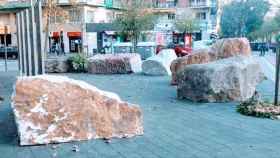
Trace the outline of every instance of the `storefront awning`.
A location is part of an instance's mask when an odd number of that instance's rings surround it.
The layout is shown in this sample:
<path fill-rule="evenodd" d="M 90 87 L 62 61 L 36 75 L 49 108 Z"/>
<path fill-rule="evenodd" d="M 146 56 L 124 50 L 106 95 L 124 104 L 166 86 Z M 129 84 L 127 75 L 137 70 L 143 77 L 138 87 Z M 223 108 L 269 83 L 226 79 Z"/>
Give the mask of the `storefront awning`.
<path fill-rule="evenodd" d="M 67 36 L 70 37 L 81 37 L 81 32 L 67 32 Z"/>
<path fill-rule="evenodd" d="M 106 35 L 115 35 L 116 32 L 114 31 L 104 31 Z"/>
<path fill-rule="evenodd" d="M 59 32 L 53 32 L 52 35 L 53 38 L 59 38 L 60 35 Z"/>

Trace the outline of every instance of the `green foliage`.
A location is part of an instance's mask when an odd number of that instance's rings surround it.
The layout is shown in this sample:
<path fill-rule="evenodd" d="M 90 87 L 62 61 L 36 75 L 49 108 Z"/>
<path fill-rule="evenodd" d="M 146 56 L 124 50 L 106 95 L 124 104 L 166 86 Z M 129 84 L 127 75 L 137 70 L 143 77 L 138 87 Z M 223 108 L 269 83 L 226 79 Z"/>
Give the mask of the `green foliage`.
<path fill-rule="evenodd" d="M 278 33 L 275 38 L 276 41 L 279 45 L 280 41 L 280 34 Z"/>
<path fill-rule="evenodd" d="M 177 28 L 180 32 L 187 33 L 192 33 L 198 30 L 199 30 L 199 22 L 196 20 L 192 18 L 186 17 L 186 16 L 183 18 L 178 18 L 175 23 L 176 27 L 176 30 Z"/>
<path fill-rule="evenodd" d="M 240 1 L 234 1 L 228 5 L 227 5 L 223 8 L 223 12 L 221 18 L 221 32 L 222 36 L 227 37 L 250 37 L 250 34 L 254 32 L 259 29 L 262 25 L 264 20 L 264 18 L 269 9 L 270 6 L 268 2 L 264 0 L 242 0 Z"/>
<path fill-rule="evenodd" d="M 131 38 L 135 48 L 137 44 L 137 40 L 142 30 L 143 31 L 149 30 L 153 29 L 154 25 L 154 17 L 150 9 L 151 4 L 146 2 L 145 0 L 132 0 L 134 1 L 129 1 L 129 2 L 122 5 L 123 11 L 122 10 L 122 15 L 117 18 L 114 22 L 115 26 L 121 29 L 121 33 Z"/>
<path fill-rule="evenodd" d="M 250 99 L 250 100 L 243 102 L 237 106 L 237 107 L 236 111 L 244 115 L 257 117 L 264 118 L 277 118 L 277 115 L 278 117 L 280 113 L 275 109 L 278 109 L 278 107 L 273 105 L 270 101 L 257 101 Z"/>
<path fill-rule="evenodd" d="M 271 41 L 273 35 L 277 33 L 280 29 L 280 27 L 274 19 L 267 21 L 265 21 L 259 29 L 254 32 L 253 32 L 249 35 L 251 39 L 259 39 L 259 38 L 263 40 L 263 41 L 267 40 L 265 41 Z"/>
<path fill-rule="evenodd" d="M 88 61 L 87 61 L 86 57 L 82 54 L 77 54 L 73 56 L 68 59 L 68 62 L 72 70 L 72 71 L 77 72 L 86 72 L 86 69 Z"/>

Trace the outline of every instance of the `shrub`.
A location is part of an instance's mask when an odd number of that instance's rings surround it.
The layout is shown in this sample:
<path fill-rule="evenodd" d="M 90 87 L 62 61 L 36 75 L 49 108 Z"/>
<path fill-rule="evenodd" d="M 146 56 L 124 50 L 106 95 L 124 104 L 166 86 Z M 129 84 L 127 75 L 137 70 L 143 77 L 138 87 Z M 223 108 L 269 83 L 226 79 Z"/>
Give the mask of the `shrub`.
<path fill-rule="evenodd" d="M 86 72 L 87 64 L 88 62 L 86 58 L 83 54 L 77 54 L 73 56 L 68 59 L 68 62 L 70 66 L 71 71 L 76 72 Z"/>
<path fill-rule="evenodd" d="M 257 117 L 266 118 L 279 119 L 280 113 L 280 108 L 279 106 L 275 106 L 271 103 L 266 101 L 261 101 L 250 100 L 243 102 L 237 106 L 237 112 L 238 112 L 244 115 Z"/>

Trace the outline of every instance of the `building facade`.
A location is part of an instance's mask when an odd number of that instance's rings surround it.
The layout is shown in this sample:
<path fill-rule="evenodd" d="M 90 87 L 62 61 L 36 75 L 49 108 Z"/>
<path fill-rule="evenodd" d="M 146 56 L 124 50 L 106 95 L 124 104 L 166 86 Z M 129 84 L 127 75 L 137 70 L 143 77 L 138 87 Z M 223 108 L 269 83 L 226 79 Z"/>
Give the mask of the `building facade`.
<path fill-rule="evenodd" d="M 199 21 L 200 30 L 198 30 L 197 35 L 197 40 L 205 39 L 209 39 L 211 33 L 217 33 L 216 29 L 217 25 L 217 20 L 216 22 L 217 16 L 217 1 L 215 0 L 153 0 L 154 13 L 158 15 L 158 19 L 157 24 L 155 30 L 157 31 L 162 30 L 166 32 L 170 32 L 176 29 L 174 25 L 176 18 L 180 17 L 181 16 L 185 16 L 186 12 L 190 12 L 195 15 L 194 16 L 197 21 Z"/>
<path fill-rule="evenodd" d="M 91 53 L 110 44 L 116 40 L 114 32 L 116 30 L 111 23 L 117 16 L 121 15 L 121 0 L 74 0 L 75 5 L 72 0 L 58 0 L 58 5 L 68 16 L 64 17 L 59 14 L 52 16 L 49 20 L 49 26 L 47 30 L 46 25 L 48 20 L 46 14 L 46 7 L 43 8 L 44 36 L 47 41 L 44 41 L 50 52 L 54 52 L 58 49 L 62 50 L 67 53 L 78 52 L 81 47 L 84 52 Z M 209 39 L 209 35 L 217 30 L 216 28 L 217 4 L 216 0 L 146 0 L 153 5 L 152 6 L 153 13 L 158 16 L 155 28 L 152 31 L 156 33 L 154 38 L 148 38 L 155 40 L 157 44 L 165 45 L 174 41 L 174 30 L 176 30 L 174 23 L 179 16 L 184 16 L 185 12 L 188 10 L 195 14 L 195 18 L 200 21 L 200 29 L 197 33 L 197 40 L 205 39 Z M 16 45 L 17 41 L 16 38 L 15 17 L 15 13 L 0 13 L 0 27 L 6 25 L 9 27 L 9 33 L 7 41 L 8 45 Z M 21 2 L 21 0 L 6 0 L 9 2 Z M 3 44 L 2 36 L 0 32 L 0 44 Z"/>
<path fill-rule="evenodd" d="M 0 13 L 0 28 L 4 28 L 6 26 L 8 29 L 6 37 L 7 46 L 15 46 L 17 45 L 16 30 L 16 24 L 15 13 Z M 3 47 L 4 45 L 4 29 L 0 29 L 3 31 L 0 31 L 0 47 Z"/>
<path fill-rule="evenodd" d="M 82 47 L 84 52 L 92 53 L 94 49 L 97 49 L 98 42 L 97 40 L 98 32 L 89 32 L 87 29 L 88 24 L 111 23 L 114 19 L 120 12 L 118 8 L 120 4 L 118 0 L 81 0 L 77 1 L 75 5 L 71 4 L 68 0 L 59 0 L 59 5 L 66 13 L 67 11 L 68 18 L 61 20 L 55 16 L 51 18 L 50 26 L 49 31 L 49 39 L 48 46 L 51 52 L 58 46 L 62 47 L 62 43 L 63 41 L 64 52 L 78 52 L 80 47 Z"/>

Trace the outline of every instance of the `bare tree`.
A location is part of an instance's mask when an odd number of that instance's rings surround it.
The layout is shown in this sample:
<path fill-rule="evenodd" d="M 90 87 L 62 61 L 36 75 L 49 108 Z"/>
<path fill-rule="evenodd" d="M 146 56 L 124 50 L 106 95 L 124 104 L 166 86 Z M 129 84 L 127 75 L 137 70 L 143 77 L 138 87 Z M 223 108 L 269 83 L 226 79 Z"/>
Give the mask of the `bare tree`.
<path fill-rule="evenodd" d="M 67 9 L 61 7 L 60 3 L 59 5 L 59 0 L 44 0 L 43 7 L 44 30 L 43 30 L 45 33 L 44 50 L 45 56 L 48 51 L 48 47 L 47 49 L 48 44 L 48 40 L 50 29 L 50 27 L 52 23 L 53 22 L 57 23 L 58 21 L 58 25 L 69 21 L 70 17 L 69 12 Z M 77 10 L 79 9 L 78 1 L 76 0 L 68 0 L 69 5 L 70 7 L 71 5 L 72 9 Z M 55 23 L 54 25 L 56 25 Z M 53 20 L 55 21 L 52 21 Z"/>

